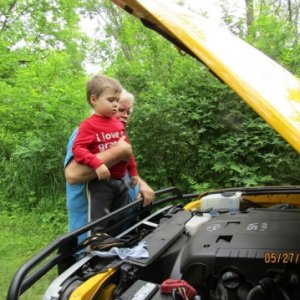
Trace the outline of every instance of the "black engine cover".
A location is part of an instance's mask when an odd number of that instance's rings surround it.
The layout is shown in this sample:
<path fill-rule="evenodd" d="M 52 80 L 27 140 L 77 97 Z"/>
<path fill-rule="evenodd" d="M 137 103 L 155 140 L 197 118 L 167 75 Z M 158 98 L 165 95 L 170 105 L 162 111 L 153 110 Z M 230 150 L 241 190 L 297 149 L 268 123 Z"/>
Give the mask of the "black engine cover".
<path fill-rule="evenodd" d="M 299 274 L 300 264 L 300 210 L 292 210 L 264 209 L 250 209 L 245 212 L 223 214 L 215 217 L 201 227 L 189 241 L 182 252 L 180 267 L 182 275 L 187 274 L 197 266 L 202 266 L 197 270 L 204 273 L 198 275 L 202 281 L 210 275 L 216 276 L 220 276 L 229 268 L 234 268 L 245 278 L 253 282 L 265 277 L 267 271 L 272 270 L 279 270 L 284 271 L 291 268 Z"/>

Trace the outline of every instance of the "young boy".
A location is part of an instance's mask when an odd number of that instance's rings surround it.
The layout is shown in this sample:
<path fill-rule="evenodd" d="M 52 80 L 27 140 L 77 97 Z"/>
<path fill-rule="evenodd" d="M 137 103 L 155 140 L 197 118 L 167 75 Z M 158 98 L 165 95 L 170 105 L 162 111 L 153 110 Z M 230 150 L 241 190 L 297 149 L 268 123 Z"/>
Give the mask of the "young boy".
<path fill-rule="evenodd" d="M 125 135 L 125 130 L 123 124 L 113 116 L 117 113 L 118 103 L 122 89 L 120 83 L 116 80 L 106 76 L 99 75 L 93 77 L 87 84 L 87 100 L 93 109 L 95 113 L 82 122 L 79 128 L 72 150 L 76 161 L 92 168 L 96 173 L 98 178 L 88 183 L 88 190 L 90 202 L 89 208 L 90 210 L 91 221 L 98 219 L 123 206 L 126 205 L 128 197 L 127 188 L 123 179 L 128 168 L 131 179 L 131 185 L 134 186 L 137 182 L 137 170 L 133 155 L 129 162 L 122 161 L 108 169 L 104 162 L 95 155 L 96 154 L 112 147 L 121 137 Z M 106 221 L 95 228 L 95 232 L 105 230 L 107 223 Z"/>

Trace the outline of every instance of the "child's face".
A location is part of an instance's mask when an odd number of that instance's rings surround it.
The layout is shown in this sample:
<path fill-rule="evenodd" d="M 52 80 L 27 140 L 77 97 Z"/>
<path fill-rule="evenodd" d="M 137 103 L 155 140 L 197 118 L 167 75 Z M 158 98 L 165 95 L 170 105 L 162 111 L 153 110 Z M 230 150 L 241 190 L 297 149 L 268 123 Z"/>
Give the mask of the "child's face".
<path fill-rule="evenodd" d="M 110 88 L 106 88 L 98 98 L 95 97 L 97 96 L 92 95 L 91 98 L 91 102 L 93 106 L 95 113 L 101 116 L 106 117 L 111 117 L 115 115 L 117 111 L 118 107 L 119 97 L 120 99 L 120 93 L 115 91 L 114 90 Z"/>

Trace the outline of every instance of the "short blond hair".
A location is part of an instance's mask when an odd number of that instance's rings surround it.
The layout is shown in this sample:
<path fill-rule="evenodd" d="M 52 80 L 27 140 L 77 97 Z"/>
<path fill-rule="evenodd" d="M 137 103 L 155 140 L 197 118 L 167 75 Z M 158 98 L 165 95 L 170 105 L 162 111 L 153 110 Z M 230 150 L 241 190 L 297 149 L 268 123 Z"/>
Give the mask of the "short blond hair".
<path fill-rule="evenodd" d="M 103 92 L 106 88 L 110 88 L 114 90 L 116 92 L 121 93 L 123 89 L 119 81 L 110 77 L 103 75 L 94 75 L 88 82 L 87 80 L 86 91 L 88 104 L 89 103 L 92 107 L 90 99 L 92 95 L 96 96 L 98 98 Z"/>

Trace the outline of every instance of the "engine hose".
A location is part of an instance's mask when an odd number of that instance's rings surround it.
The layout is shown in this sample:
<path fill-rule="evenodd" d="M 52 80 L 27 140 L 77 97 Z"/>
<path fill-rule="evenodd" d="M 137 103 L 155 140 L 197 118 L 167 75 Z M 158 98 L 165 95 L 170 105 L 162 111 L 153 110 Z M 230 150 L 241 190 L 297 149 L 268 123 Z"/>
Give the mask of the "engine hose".
<path fill-rule="evenodd" d="M 218 284 L 218 285 L 215 292 L 216 294 L 216 298 L 214 299 L 223 300 L 228 300 L 229 297 L 228 296 L 227 290 L 222 284 Z"/>
<path fill-rule="evenodd" d="M 255 296 L 263 294 L 262 293 L 262 289 L 260 285 L 258 285 L 256 286 L 250 290 L 247 296 L 246 300 L 254 300 L 255 298 Z"/>
<path fill-rule="evenodd" d="M 286 292 L 281 286 L 277 286 L 277 288 L 280 292 L 284 299 L 285 300 L 292 300 L 290 298 Z"/>

